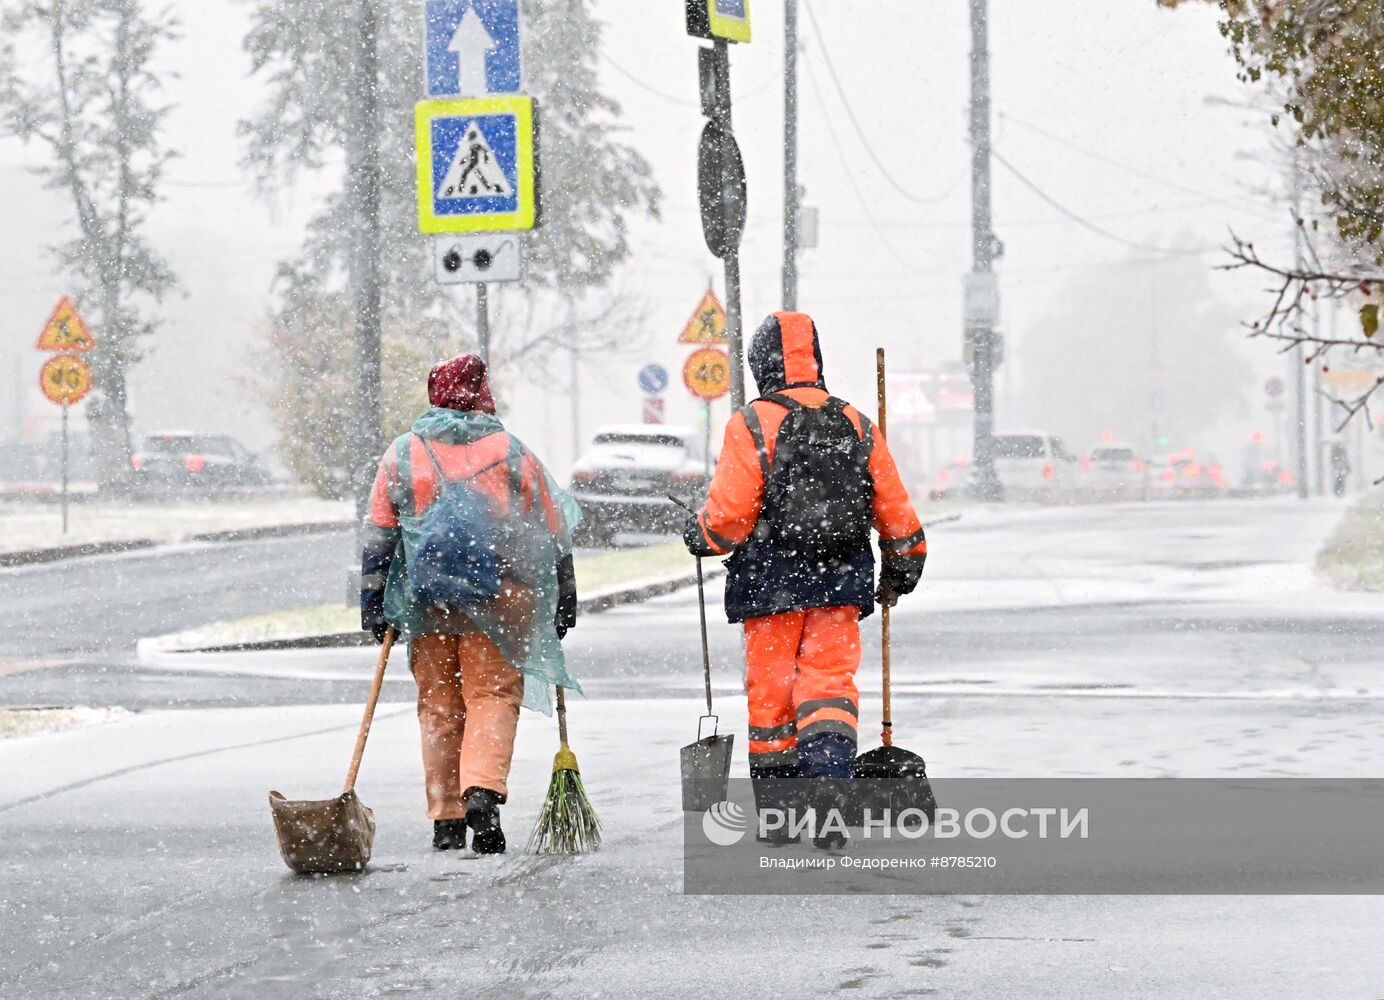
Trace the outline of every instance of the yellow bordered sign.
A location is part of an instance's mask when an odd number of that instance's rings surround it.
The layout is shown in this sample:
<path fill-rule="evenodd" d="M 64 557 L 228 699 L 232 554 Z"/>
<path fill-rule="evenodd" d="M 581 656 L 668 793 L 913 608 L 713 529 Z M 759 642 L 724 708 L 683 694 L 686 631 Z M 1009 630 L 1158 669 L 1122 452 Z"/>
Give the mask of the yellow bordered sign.
<path fill-rule="evenodd" d="M 708 0 L 708 21 L 712 36 L 730 41 L 746 43 L 751 42 L 750 0 Z"/>
<path fill-rule="evenodd" d="M 527 230 L 535 227 L 539 215 L 534 102 L 527 96 L 422 101 L 415 110 L 419 231 L 429 234 Z"/>
<path fill-rule="evenodd" d="M 712 39 L 723 39 L 733 42 L 751 42 L 750 0 L 686 0 L 686 21 L 688 33 L 696 37 Z"/>
<path fill-rule="evenodd" d="M 82 400 L 91 391 L 93 380 L 91 369 L 83 359 L 74 355 L 63 354 L 50 358 L 40 370 L 40 384 L 43 392 L 50 401 L 60 405 L 72 405 Z"/>
<path fill-rule="evenodd" d="M 724 352 L 711 348 L 705 348 L 692 353 L 685 363 L 683 371 L 684 382 L 691 393 L 699 398 L 709 401 L 721 398 L 729 391 L 731 374 L 729 358 Z"/>
<path fill-rule="evenodd" d="M 680 334 L 678 343 L 701 344 L 724 344 L 726 340 L 726 329 L 727 317 L 723 307 L 713 290 L 708 289 Z"/>
<path fill-rule="evenodd" d="M 37 350 L 69 353 L 88 352 L 96 347 L 96 341 L 71 300 L 63 296 L 46 323 L 35 346 Z"/>

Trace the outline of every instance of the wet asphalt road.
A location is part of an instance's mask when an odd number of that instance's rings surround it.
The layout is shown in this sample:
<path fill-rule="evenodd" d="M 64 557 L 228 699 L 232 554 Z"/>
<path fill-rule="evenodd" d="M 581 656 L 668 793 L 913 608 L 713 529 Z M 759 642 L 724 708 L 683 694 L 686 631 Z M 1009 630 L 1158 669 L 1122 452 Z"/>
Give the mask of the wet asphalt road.
<path fill-rule="evenodd" d="M 1384 997 L 1384 964 L 1376 944 L 1384 908 L 1379 897 L 688 897 L 681 895 L 675 747 L 691 738 L 699 671 L 695 593 L 685 592 L 585 619 L 567 644 L 591 700 L 572 705 L 583 769 L 609 827 L 608 849 L 595 858 L 564 862 L 515 856 L 500 864 L 462 861 L 427 850 L 408 671 L 391 670 L 367 766 L 368 799 L 381 819 L 377 867 L 365 877 L 318 881 L 288 877 L 274 854 L 263 795 L 272 780 L 289 792 L 334 791 L 356 720 L 354 707 L 312 707 L 359 700 L 369 674 L 369 649 L 163 658 L 137 665 L 115 639 L 80 662 L 0 675 L 0 695 L 11 702 L 87 700 L 142 709 L 183 706 L 197 711 L 147 711 L 108 725 L 0 745 L 0 995 L 19 999 L 398 996 L 617 997 L 797 994 L 861 997 L 939 996 Z M 934 775 L 1379 776 L 1384 755 L 1384 684 L 1378 667 L 1384 616 L 1379 596 L 1333 592 L 1312 577 L 1309 561 L 1341 512 L 1337 505 L 1264 502 L 976 512 L 934 531 L 927 587 L 895 617 L 896 720 L 901 744 L 926 751 Z M 506 826 L 520 835 L 532 822 L 552 751 L 551 721 L 525 713 Z M 715 621 L 711 635 L 719 698 L 740 732 L 736 631 Z M 873 618 L 866 630 L 862 720 L 874 718 L 878 643 Z"/>

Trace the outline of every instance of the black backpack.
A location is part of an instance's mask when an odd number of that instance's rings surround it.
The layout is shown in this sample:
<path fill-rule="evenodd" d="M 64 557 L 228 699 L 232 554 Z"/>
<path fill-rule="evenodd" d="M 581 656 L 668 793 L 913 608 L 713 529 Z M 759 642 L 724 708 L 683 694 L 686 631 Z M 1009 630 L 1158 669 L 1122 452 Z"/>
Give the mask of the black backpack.
<path fill-rule="evenodd" d="M 846 413 L 844 401 L 831 396 L 821 408 L 808 407 L 787 396 L 775 393 L 761 397 L 790 411 L 778 430 L 773 461 L 769 472 L 760 524 L 774 544 L 800 558 L 820 562 L 848 560 L 869 547 L 873 515 L 874 485 L 868 464 L 872 449 L 872 428 L 862 414 L 860 435 Z"/>

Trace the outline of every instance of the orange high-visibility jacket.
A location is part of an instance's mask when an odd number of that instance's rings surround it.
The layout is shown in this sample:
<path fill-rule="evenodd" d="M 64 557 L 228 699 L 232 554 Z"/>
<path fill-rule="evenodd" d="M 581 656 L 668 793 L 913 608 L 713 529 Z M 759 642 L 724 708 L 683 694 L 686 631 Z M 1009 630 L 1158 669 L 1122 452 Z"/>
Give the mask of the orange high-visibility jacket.
<path fill-rule="evenodd" d="M 806 567 L 754 531 L 761 515 L 780 428 L 789 411 L 775 402 L 758 398 L 730 419 L 706 504 L 688 526 L 685 539 L 692 551 L 709 556 L 735 553 L 727 563 L 726 615 L 732 621 L 806 608 L 856 605 L 867 615 L 874 606 L 874 557 L 868 546 L 838 567 Z M 879 533 L 884 583 L 897 593 L 908 593 L 916 586 L 928 551 L 924 532 L 883 436 L 849 403 L 844 412 L 862 439 L 870 441 L 869 473 L 873 481 L 873 526 Z M 757 330 L 748 359 L 761 393 L 780 393 L 807 407 L 822 407 L 830 397 L 823 382 L 820 344 L 812 318 L 800 313 L 775 313 Z"/>

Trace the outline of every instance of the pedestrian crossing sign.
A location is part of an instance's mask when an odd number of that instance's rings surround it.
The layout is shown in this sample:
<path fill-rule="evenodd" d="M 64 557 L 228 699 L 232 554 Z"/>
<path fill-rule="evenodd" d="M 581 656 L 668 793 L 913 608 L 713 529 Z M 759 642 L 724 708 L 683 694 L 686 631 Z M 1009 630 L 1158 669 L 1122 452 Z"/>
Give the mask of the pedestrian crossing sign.
<path fill-rule="evenodd" d="M 450 99 L 422 101 L 416 108 L 416 135 L 419 223 L 420 232 L 435 234 L 522 230 L 533 229 L 538 220 L 537 173 L 533 99 L 527 97 L 494 97 L 474 99 Z"/>

